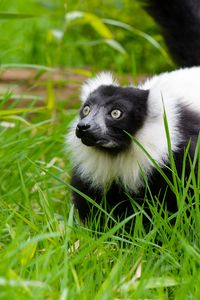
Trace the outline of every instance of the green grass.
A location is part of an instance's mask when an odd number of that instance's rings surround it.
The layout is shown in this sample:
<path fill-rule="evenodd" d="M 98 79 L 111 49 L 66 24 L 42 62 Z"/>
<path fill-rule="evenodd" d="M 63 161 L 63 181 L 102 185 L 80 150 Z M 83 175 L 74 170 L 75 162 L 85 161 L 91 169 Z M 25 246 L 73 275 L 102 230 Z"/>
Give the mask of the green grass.
<path fill-rule="evenodd" d="M 191 161 L 191 174 L 186 183 L 184 179 L 184 170 L 182 177 L 178 179 L 172 157 L 170 157 L 174 173 L 173 180 L 169 184 L 176 194 L 180 210 L 175 215 L 170 215 L 152 198 L 149 204 L 152 215 L 150 231 L 144 229 L 142 223 L 144 213 L 140 207 L 137 213 L 129 218 L 135 223 L 133 232 L 126 232 L 126 224 L 130 219 L 125 219 L 121 223 L 116 221 L 112 227 L 106 226 L 101 231 L 95 218 L 85 228 L 81 223 L 71 201 L 71 193 L 69 184 L 71 167 L 70 158 L 64 147 L 65 134 L 71 121 L 77 111 L 66 108 L 67 103 L 76 102 L 78 92 L 64 103 L 56 100 L 54 95 L 55 81 L 46 81 L 47 96 L 41 108 L 38 108 L 38 98 L 33 96 L 31 88 L 27 91 L 28 95 L 13 95 L 10 102 L 11 92 L 1 93 L 0 104 L 0 291 L 0 299 L 10 300 L 27 299 L 97 299 L 200 299 L 200 293 L 200 236 L 199 203 L 200 172 L 194 176 L 194 167 Z M 14 65 L 19 68 L 30 66 L 45 71 L 47 67 L 78 67 L 89 66 L 92 72 L 96 70 L 107 69 L 121 73 L 126 71 L 135 76 L 141 73 L 154 73 L 171 67 L 166 57 L 161 37 L 151 19 L 146 16 L 135 1 L 110 1 L 100 0 L 92 1 L 40 1 L 30 0 L 28 5 L 24 0 L 0 1 L 0 56 L 1 70 Z M 83 14 L 83 18 L 66 28 L 65 14 L 74 11 L 88 12 L 93 15 Z M 111 30 L 114 42 L 106 43 L 101 39 L 110 34 Z M 195 159 L 199 171 L 200 169 L 199 147 Z M 65 33 L 61 41 L 56 37 L 54 29 L 60 34 Z M 188 159 L 187 150 L 183 165 Z M 110 216 L 105 214 L 105 220 L 109 221 Z M 97 23 L 102 25 L 95 30 Z"/>
<path fill-rule="evenodd" d="M 87 66 L 94 71 L 104 69 L 135 74 L 154 73 L 170 69 L 172 64 L 164 49 L 164 45 L 163 40 L 156 26 L 150 17 L 141 9 L 141 5 L 136 1 L 129 0 L 107 1 L 103 0 L 87 1 L 39 0 L 29 0 L 28 3 L 22 0 L 12 0 L 8 1 L 2 0 L 0 4 L 0 64 L 17 63 L 28 63 L 52 66 L 79 68 Z M 84 17 L 72 22 L 67 18 L 67 14 L 77 12 L 83 13 Z"/>
<path fill-rule="evenodd" d="M 175 189 L 179 203 L 179 213 L 170 216 L 163 208 L 158 206 L 156 200 L 148 202 L 153 215 L 150 231 L 145 231 L 142 225 L 143 210 L 139 208 L 138 213 L 130 217 L 135 223 L 134 232 L 126 232 L 125 225 L 128 219 L 114 223 L 113 227 L 106 226 L 101 232 L 98 227 L 97 220 L 92 220 L 86 228 L 80 223 L 71 202 L 69 183 L 70 177 L 70 160 L 65 150 L 64 143 L 64 137 L 70 122 L 74 115 L 74 111 L 59 109 L 52 120 L 50 112 L 39 112 L 32 114 L 23 111 L 20 118 L 2 117 L 0 140 L 1 144 L 0 151 L 0 221 L 0 299 L 78 299 L 137 299 L 199 299 L 200 295 L 199 281 L 200 277 L 200 241 L 199 201 L 200 172 L 195 177 L 193 164 L 191 167 L 191 175 L 186 183 L 182 178 L 178 179 L 174 168 L 174 180 L 171 184 Z M 200 164 L 199 151 L 197 151 L 196 164 Z M 12 102 L 12 112 L 16 108 Z M 34 103 L 30 102 L 29 106 L 33 107 Z M 22 120 L 29 120 L 28 124 Z"/>

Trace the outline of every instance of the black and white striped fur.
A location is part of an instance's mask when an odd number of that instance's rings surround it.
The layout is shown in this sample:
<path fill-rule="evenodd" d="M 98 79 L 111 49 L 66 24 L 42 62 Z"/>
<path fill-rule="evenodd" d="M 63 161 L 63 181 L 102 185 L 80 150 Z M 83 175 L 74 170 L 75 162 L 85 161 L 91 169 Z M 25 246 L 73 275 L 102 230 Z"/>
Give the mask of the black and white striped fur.
<path fill-rule="evenodd" d="M 192 67 L 178 70 L 153 77 L 137 87 L 130 86 L 122 87 L 115 81 L 110 73 L 101 73 L 94 78 L 90 79 L 83 85 L 81 94 L 82 106 L 79 117 L 75 120 L 67 137 L 67 144 L 70 149 L 73 165 L 72 186 L 89 196 L 99 204 L 106 192 L 106 207 L 118 217 L 123 217 L 128 214 L 133 214 L 133 209 L 129 195 L 140 205 L 145 206 L 145 200 L 149 197 L 144 178 L 146 178 L 152 194 L 155 198 L 163 202 L 163 196 L 169 210 L 174 212 L 177 208 L 175 196 L 143 150 L 135 143 L 131 139 L 127 132 L 134 137 L 157 162 L 170 179 L 168 147 L 163 116 L 165 107 L 170 135 L 172 149 L 178 173 L 182 174 L 182 162 L 185 149 L 190 142 L 189 155 L 193 158 L 200 128 L 200 67 Z M 172 0 L 166 1 L 168 7 L 156 0 L 147 1 L 149 10 L 158 20 L 168 35 L 172 35 L 171 39 L 174 43 L 172 52 L 177 61 L 182 65 L 194 65 L 200 56 L 195 50 L 194 59 L 190 62 L 193 52 L 183 54 L 181 49 L 177 49 L 187 38 L 181 34 L 173 36 L 172 23 L 177 32 L 181 29 L 175 19 L 167 21 L 171 10 L 173 19 L 178 13 L 178 5 L 186 7 L 181 9 L 179 18 L 187 20 L 186 8 L 191 9 L 187 14 L 194 13 L 194 8 L 197 4 L 197 0 L 187 1 Z M 73 192 L 73 200 L 82 220 L 86 220 L 90 216 L 91 206 L 86 200 L 77 193 Z M 191 171 L 186 166 L 185 177 Z M 189 22 L 188 26 L 194 26 L 193 22 Z M 189 27 L 188 31 L 195 29 Z"/>

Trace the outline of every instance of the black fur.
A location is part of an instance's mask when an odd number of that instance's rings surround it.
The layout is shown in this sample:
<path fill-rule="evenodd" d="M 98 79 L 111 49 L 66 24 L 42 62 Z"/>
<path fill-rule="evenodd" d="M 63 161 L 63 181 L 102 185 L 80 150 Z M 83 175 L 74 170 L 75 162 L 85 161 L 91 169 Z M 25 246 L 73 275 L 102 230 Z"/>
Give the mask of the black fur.
<path fill-rule="evenodd" d="M 140 189 L 139 193 L 135 194 L 131 194 L 126 191 L 119 183 L 114 182 L 107 192 L 106 195 L 106 204 L 103 203 L 104 192 L 101 188 L 97 189 L 92 188 L 89 182 L 82 180 L 79 175 L 74 170 L 71 183 L 73 187 L 77 188 L 77 189 L 93 199 L 96 203 L 101 205 L 107 212 L 112 214 L 115 218 L 121 220 L 126 217 L 135 213 L 137 207 L 136 207 L 135 203 L 144 209 L 147 214 L 151 217 L 151 213 L 146 200 L 150 203 L 152 203 L 152 197 L 158 201 L 158 205 L 162 205 L 165 199 L 164 207 L 171 213 L 177 212 L 177 199 L 175 194 L 169 187 L 158 171 L 154 170 L 151 178 L 148 183 L 151 193 L 149 195 L 149 190 L 145 187 Z M 81 220 L 85 223 L 89 218 L 94 217 L 98 211 L 98 209 L 90 203 L 77 193 L 73 191 L 73 201 L 79 213 Z M 185 153 L 175 153 L 174 156 L 179 176 L 181 176 L 182 166 L 182 159 Z M 170 181 L 172 182 L 172 176 L 171 171 L 165 168 L 164 171 Z M 190 173 L 189 162 L 187 165 L 187 169 L 185 170 L 186 176 Z"/>
<path fill-rule="evenodd" d="M 96 90 L 90 94 L 87 100 L 84 104 L 80 112 L 80 121 L 77 126 L 76 133 L 77 137 L 81 138 L 82 142 L 88 146 L 95 146 L 106 152 L 113 154 L 119 153 L 119 152 L 128 148 L 132 142 L 126 132 L 134 135 L 143 124 L 147 113 L 147 100 L 149 92 L 148 90 L 143 90 L 131 87 L 122 87 L 109 85 L 111 86 L 101 86 Z M 94 108 L 97 112 L 102 107 L 106 109 L 105 122 L 108 131 L 106 134 L 102 134 L 100 126 L 95 122 L 95 118 L 89 119 L 83 115 L 83 108 L 88 105 L 93 110 Z M 122 116 L 118 120 L 111 118 L 111 110 L 118 109 L 122 112 Z M 102 146 L 107 141 L 112 141 L 116 144 L 114 148 L 106 148 Z"/>
<path fill-rule="evenodd" d="M 89 182 L 80 179 L 80 176 L 74 170 L 71 185 L 88 196 L 92 199 L 98 204 L 105 208 L 107 212 L 112 214 L 115 218 L 121 220 L 126 217 L 133 214 L 136 210 L 135 202 L 146 211 L 146 213 L 150 214 L 150 211 L 146 201 L 144 200 L 148 199 L 148 201 L 153 202 L 150 195 L 145 187 L 140 189 L 139 193 L 135 194 L 130 194 L 118 183 L 114 182 L 109 189 L 106 194 L 106 204 L 103 203 L 104 190 L 100 189 L 96 189 L 92 188 Z M 153 197 L 157 196 L 160 201 L 160 204 L 162 204 L 164 196 L 167 200 L 165 204 L 170 212 L 175 212 L 177 209 L 177 203 L 176 198 L 172 191 L 170 190 L 158 171 L 154 170 L 149 185 Z M 79 194 L 73 191 L 73 201 L 77 210 L 78 208 L 79 215 L 82 221 L 85 222 L 91 217 L 91 211 L 93 218 L 98 211 L 95 206 L 90 203 L 83 197 Z M 170 171 L 168 171 L 168 177 L 171 177 Z"/>
<path fill-rule="evenodd" d="M 165 208 L 172 213 L 177 212 L 177 201 L 176 196 L 172 190 L 169 187 L 166 182 L 157 170 L 155 168 L 148 183 L 151 193 L 151 195 L 146 187 L 141 188 L 137 194 L 128 194 L 126 190 L 118 183 L 114 182 L 108 190 L 106 194 L 106 208 L 107 212 L 113 212 L 114 217 L 117 219 L 121 219 L 134 213 L 135 210 L 134 201 L 145 210 L 149 215 L 150 213 L 146 200 L 152 202 L 152 196 L 157 198 L 161 206 L 165 198 Z M 189 159 L 194 157 L 195 150 L 200 127 L 200 116 L 186 107 L 180 107 L 180 120 L 179 129 L 184 137 L 185 137 L 179 146 L 179 150 L 173 153 L 177 171 L 179 177 L 181 178 L 184 153 L 189 144 L 190 146 L 185 170 L 186 178 L 190 171 L 190 166 Z M 102 204 L 104 192 L 101 188 L 97 189 L 92 188 L 89 182 L 82 180 L 76 170 L 74 170 L 72 181 L 72 186 L 92 198 L 98 204 Z M 94 216 L 97 211 L 95 207 L 77 193 L 73 191 L 73 199 L 75 206 L 78 210 L 81 219 L 85 222 L 90 215 L 91 217 L 90 211 Z M 172 174 L 169 168 L 164 168 L 163 171 L 172 183 Z M 132 198 L 134 202 L 131 202 L 130 198 Z"/>
<path fill-rule="evenodd" d="M 160 26 L 167 45 L 174 60 L 179 66 L 186 67 L 195 66 L 200 65 L 200 0 L 163 0 L 165 1 L 157 0 L 145 0 L 141 3 L 144 3 L 144 7 L 147 11 L 156 21 Z"/>
<path fill-rule="evenodd" d="M 100 86 L 98 89 L 91 93 L 84 105 L 105 107 L 108 114 L 105 118 L 106 126 L 109 130 L 106 134 L 108 141 L 112 140 L 118 145 L 113 148 L 107 148 L 103 146 L 105 138 L 97 124 L 91 120 L 89 121 L 83 114 L 83 107 L 80 112 L 80 123 L 76 131 L 77 137 L 81 139 L 83 143 L 89 146 L 95 147 L 109 155 L 116 155 L 130 146 L 131 140 L 125 132 L 128 132 L 133 135 L 143 126 L 148 112 L 148 105 L 147 101 L 149 92 L 137 89 L 131 87 L 125 88 L 113 86 Z M 200 64 L 200 0 L 168 0 L 164 1 L 156 0 L 145 0 L 145 8 L 156 20 L 161 26 L 167 44 L 175 62 L 181 66 L 191 66 Z M 164 198 L 166 208 L 171 212 L 177 211 L 177 201 L 176 196 L 156 169 L 154 169 L 148 182 L 151 194 L 146 186 L 140 188 L 137 194 L 133 193 L 130 196 L 120 183 L 113 182 L 111 186 L 107 189 L 105 208 L 108 212 L 112 211 L 115 217 L 120 219 L 132 214 L 135 212 L 135 202 L 143 207 L 150 214 L 146 199 L 153 201 L 152 197 L 157 199 L 162 204 Z M 179 125 L 177 129 L 181 134 L 182 138 L 177 151 L 173 153 L 178 175 L 181 176 L 184 153 L 189 144 L 189 155 L 191 159 L 194 157 L 195 150 L 200 128 L 200 115 L 185 106 L 180 107 L 180 114 Z M 71 185 L 77 189 L 92 198 L 98 204 L 102 204 L 105 192 L 102 187 L 93 188 L 90 182 L 85 179 L 81 179 L 79 173 L 74 169 Z M 78 210 L 81 220 L 86 221 L 92 215 L 94 216 L 97 211 L 84 197 L 73 191 L 73 199 L 75 206 Z M 122 117 L 118 120 L 113 120 L 110 116 L 110 112 L 117 108 L 123 112 Z M 163 170 L 171 182 L 172 180 L 172 174 L 169 168 L 164 168 Z M 189 158 L 186 164 L 185 174 L 186 178 L 190 173 Z"/>
<path fill-rule="evenodd" d="M 181 113 L 180 124 L 179 129 L 181 133 L 184 138 L 184 143 L 190 142 L 190 153 L 191 157 L 192 157 L 195 151 L 196 146 L 199 132 L 200 130 L 200 114 L 191 110 L 190 108 L 186 106 L 181 108 Z"/>

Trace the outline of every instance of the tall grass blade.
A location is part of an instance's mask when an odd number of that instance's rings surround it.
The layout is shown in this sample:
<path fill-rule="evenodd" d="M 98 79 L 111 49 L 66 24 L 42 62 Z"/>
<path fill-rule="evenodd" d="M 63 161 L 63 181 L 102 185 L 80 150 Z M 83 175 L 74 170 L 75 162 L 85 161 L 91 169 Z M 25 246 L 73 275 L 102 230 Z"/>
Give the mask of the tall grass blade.
<path fill-rule="evenodd" d="M 65 16 L 66 26 L 68 27 L 73 25 L 82 24 L 89 24 L 102 38 L 107 39 L 111 39 L 113 38 L 113 34 L 112 33 L 99 17 L 91 13 L 84 12 L 80 11 L 74 11 L 67 13 Z"/>
<path fill-rule="evenodd" d="M 157 48 L 167 61 L 169 65 L 173 65 L 172 61 L 169 56 L 165 50 L 153 37 L 146 33 L 138 29 L 137 29 L 130 25 L 120 21 L 111 19 L 103 19 L 103 22 L 110 25 L 125 29 L 133 34 L 143 38 L 156 48 Z"/>

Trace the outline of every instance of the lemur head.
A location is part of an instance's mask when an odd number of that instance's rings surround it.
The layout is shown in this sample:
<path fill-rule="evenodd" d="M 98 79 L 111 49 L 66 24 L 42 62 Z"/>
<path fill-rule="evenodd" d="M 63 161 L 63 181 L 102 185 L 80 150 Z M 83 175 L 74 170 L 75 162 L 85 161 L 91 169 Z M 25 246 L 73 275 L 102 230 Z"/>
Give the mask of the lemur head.
<path fill-rule="evenodd" d="M 80 117 L 76 129 L 76 136 L 81 139 L 82 143 L 87 146 L 99 148 L 100 149 L 112 153 L 117 153 L 128 148 L 131 144 L 131 139 L 128 135 L 127 132 L 133 135 L 142 127 L 147 111 L 147 105 L 148 91 L 139 89 L 132 87 L 120 87 L 113 79 L 110 73 L 101 73 L 96 77 L 87 81 L 83 86 L 81 96 L 83 103 L 80 112 Z"/>

